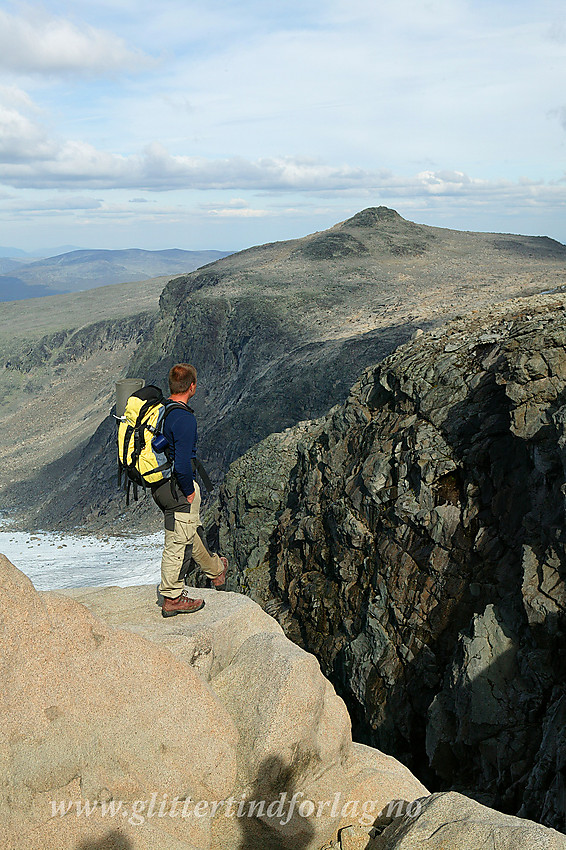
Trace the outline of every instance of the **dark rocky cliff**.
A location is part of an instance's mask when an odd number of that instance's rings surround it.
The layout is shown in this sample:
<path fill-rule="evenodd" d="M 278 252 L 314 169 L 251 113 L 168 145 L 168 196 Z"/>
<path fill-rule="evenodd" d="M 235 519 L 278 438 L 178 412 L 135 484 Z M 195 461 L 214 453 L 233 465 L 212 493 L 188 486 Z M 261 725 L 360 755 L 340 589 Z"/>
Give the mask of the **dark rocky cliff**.
<path fill-rule="evenodd" d="M 430 787 L 455 787 L 505 810 L 565 829 L 564 720 L 566 713 L 565 593 L 566 297 L 544 296 L 509 303 L 418 337 L 361 375 L 346 401 L 323 418 L 270 437 L 232 465 L 220 494 L 213 530 L 236 568 L 231 585 L 249 593 L 280 619 L 289 636 L 317 655 L 325 672 L 348 702 L 358 738 L 402 758 Z"/>
<path fill-rule="evenodd" d="M 200 454 L 213 478 L 219 483 L 229 463 L 267 435 L 324 413 L 334 404 L 344 400 L 353 381 L 361 371 L 410 339 L 416 330 L 433 328 L 456 316 L 502 299 L 558 287 L 564 282 L 566 247 L 550 239 L 496 234 L 467 233 L 424 226 L 405 220 L 393 210 L 382 207 L 367 209 L 326 231 L 300 239 L 254 247 L 168 282 L 161 297 L 159 319 L 141 341 L 130 362 L 129 374 L 164 387 L 168 370 L 175 361 L 192 361 L 199 372 L 199 388 L 192 403 L 199 422 Z M 122 523 L 123 496 L 116 491 L 112 420 L 106 420 L 78 455 L 63 457 L 59 464 L 40 472 L 34 485 L 51 494 L 32 519 L 35 526 L 47 527 L 92 524 L 114 530 Z M 148 508 L 140 506 L 123 518 L 128 527 L 147 528 L 151 516 L 158 520 L 150 500 Z M 78 498 L 73 502 L 68 495 L 69 469 Z"/>

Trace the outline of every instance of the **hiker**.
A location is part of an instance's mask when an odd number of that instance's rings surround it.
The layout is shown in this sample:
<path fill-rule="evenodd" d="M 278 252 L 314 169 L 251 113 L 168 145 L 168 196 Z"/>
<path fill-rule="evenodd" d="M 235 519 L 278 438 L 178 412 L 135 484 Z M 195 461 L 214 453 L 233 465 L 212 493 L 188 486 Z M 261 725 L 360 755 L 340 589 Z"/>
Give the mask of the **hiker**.
<path fill-rule="evenodd" d="M 182 613 L 196 612 L 204 606 L 204 599 L 190 599 L 184 581 L 191 557 L 216 588 L 220 589 L 225 583 L 228 562 L 226 558 L 209 552 L 205 543 L 200 518 L 200 489 L 193 477 L 193 460 L 196 455 L 197 429 L 196 417 L 187 402 L 195 395 L 197 380 L 196 369 L 189 364 L 181 363 L 172 367 L 169 374 L 170 400 L 175 402 L 177 406 L 168 412 L 163 427 L 163 434 L 169 445 L 170 458 L 175 472 L 156 488 L 152 488 L 152 494 L 156 503 L 164 513 L 165 539 L 161 565 L 161 579 L 159 590 L 163 597 L 162 616 L 167 617 Z"/>

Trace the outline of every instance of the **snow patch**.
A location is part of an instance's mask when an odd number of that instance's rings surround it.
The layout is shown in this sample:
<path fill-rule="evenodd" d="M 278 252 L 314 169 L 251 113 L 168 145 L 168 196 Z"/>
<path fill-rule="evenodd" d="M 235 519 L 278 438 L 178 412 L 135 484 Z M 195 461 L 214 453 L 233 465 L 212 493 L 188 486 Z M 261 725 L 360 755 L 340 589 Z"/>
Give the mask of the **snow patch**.
<path fill-rule="evenodd" d="M 30 578 L 37 590 L 51 590 L 75 587 L 124 586 L 157 583 L 160 578 L 160 567 L 163 538 L 162 532 L 140 537 L 109 537 L 102 540 L 93 536 L 69 536 L 51 533 L 0 532 L 0 550 L 13 564 Z"/>

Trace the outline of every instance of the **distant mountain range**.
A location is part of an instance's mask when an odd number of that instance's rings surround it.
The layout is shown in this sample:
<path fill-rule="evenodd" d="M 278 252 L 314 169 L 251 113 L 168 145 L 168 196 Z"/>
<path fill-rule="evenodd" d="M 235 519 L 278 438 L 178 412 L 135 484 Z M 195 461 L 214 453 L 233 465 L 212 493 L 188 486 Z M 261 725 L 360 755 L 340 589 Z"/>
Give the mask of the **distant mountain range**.
<path fill-rule="evenodd" d="M 13 258 L 18 257 L 24 259 L 31 256 L 27 254 L 23 250 L 10 247 L 0 246 L 0 258 Z"/>
<path fill-rule="evenodd" d="M 75 250 L 45 259 L 32 261 L 27 257 L 0 257 L 0 301 L 10 301 L 85 290 L 114 284 L 163 276 L 185 274 L 228 255 L 232 252 L 212 251 L 188 251 L 177 249 L 150 251 L 139 249 L 111 250 L 85 250 Z"/>
<path fill-rule="evenodd" d="M 14 247 L 0 246 L 0 258 L 18 258 L 21 260 L 31 262 L 39 258 L 49 257 L 65 253 L 76 250 L 79 250 L 79 246 L 69 245 L 63 245 L 40 250 L 30 251 L 26 251 Z"/>

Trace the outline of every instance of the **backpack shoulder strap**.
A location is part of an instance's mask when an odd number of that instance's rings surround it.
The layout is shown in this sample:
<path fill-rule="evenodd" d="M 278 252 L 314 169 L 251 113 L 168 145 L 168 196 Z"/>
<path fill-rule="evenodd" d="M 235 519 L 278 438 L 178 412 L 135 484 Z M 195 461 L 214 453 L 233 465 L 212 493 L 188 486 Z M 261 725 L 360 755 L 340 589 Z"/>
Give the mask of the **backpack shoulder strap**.
<path fill-rule="evenodd" d="M 163 405 L 164 403 L 166 413 L 167 413 L 174 409 L 180 409 L 192 413 L 194 413 L 193 409 L 189 406 L 181 402 L 176 401 L 169 399 L 163 399 Z"/>
<path fill-rule="evenodd" d="M 163 402 L 165 409 L 162 420 L 161 427 L 163 427 L 164 422 L 169 413 L 176 409 L 178 409 L 195 414 L 192 408 L 180 402 L 172 401 L 169 399 L 164 399 Z"/>
<path fill-rule="evenodd" d="M 201 461 L 197 458 L 192 458 L 193 471 L 197 471 L 204 485 L 206 490 L 210 493 L 212 492 L 214 486 L 204 466 Z"/>

